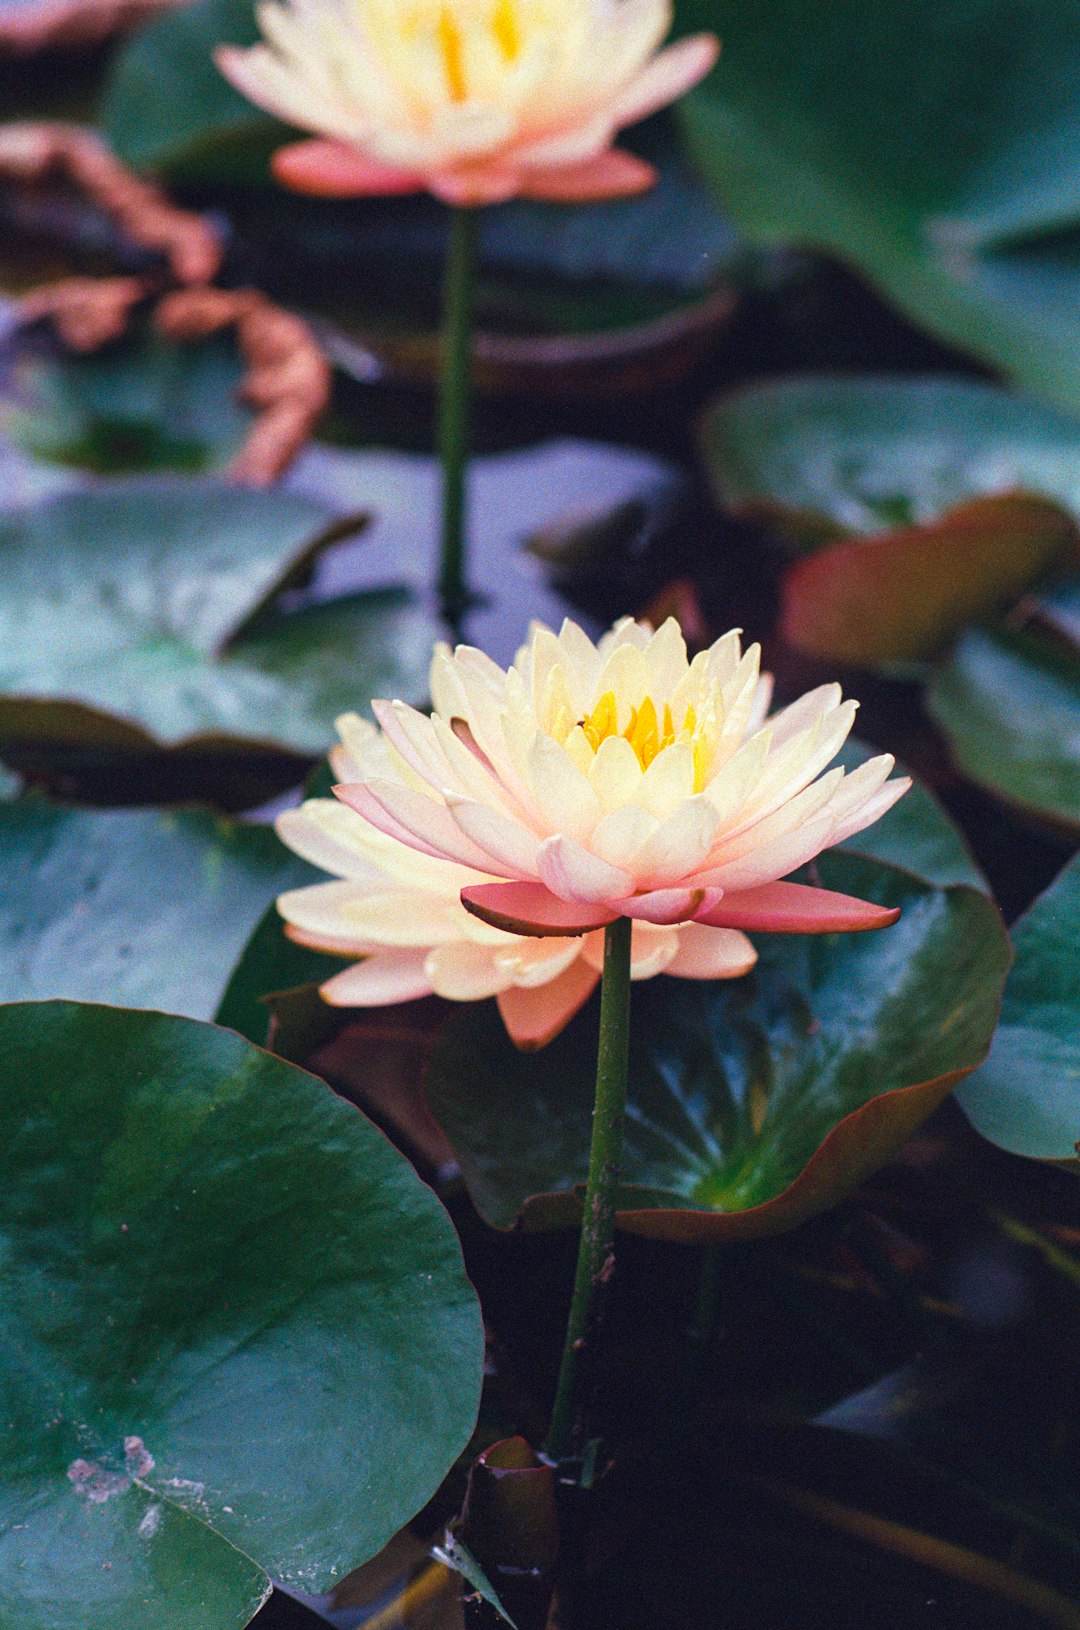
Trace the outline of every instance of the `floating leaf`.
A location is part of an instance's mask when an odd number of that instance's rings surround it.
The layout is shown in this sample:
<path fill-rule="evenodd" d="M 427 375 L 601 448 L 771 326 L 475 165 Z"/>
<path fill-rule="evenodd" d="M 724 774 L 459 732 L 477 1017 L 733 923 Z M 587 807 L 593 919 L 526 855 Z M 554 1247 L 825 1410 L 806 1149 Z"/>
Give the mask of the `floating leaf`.
<path fill-rule="evenodd" d="M 630 1103 L 620 1208 L 623 1227 L 652 1236 L 696 1241 L 754 1237 L 782 1231 L 825 1209 L 881 1165 L 987 1052 L 1009 960 L 1009 944 L 995 907 L 982 894 L 963 886 L 940 889 L 872 861 L 837 852 L 819 862 L 823 885 L 903 909 L 898 924 L 879 933 L 822 937 L 759 936 L 760 965 L 742 980 L 701 983 L 662 977 L 634 987 Z M 579 1212 L 595 1074 L 596 1002 L 539 1055 L 518 1054 L 504 1034 L 494 1004 L 476 1004 L 451 1020 L 437 1043 L 429 1086 L 432 1108 L 454 1146 L 473 1198 L 488 1222 L 507 1228 L 521 1212 L 527 1227 L 569 1222 Z"/>
<path fill-rule="evenodd" d="M 900 7 L 839 0 L 825 8 L 809 0 L 785 0 L 765 8 L 733 0 L 678 0 L 681 27 L 715 29 L 725 41 L 722 62 L 708 81 L 680 105 L 695 156 L 737 221 L 759 244 L 809 244 L 852 263 L 916 322 L 1072 409 L 1080 405 L 1080 211 L 1076 205 L 1080 130 L 1080 14 L 1051 0 L 974 0 L 962 12 L 924 0 Z"/>
<path fill-rule="evenodd" d="M 784 381 L 743 390 L 719 401 L 705 417 L 702 438 L 706 462 L 720 500 L 773 519 L 796 546 L 811 552 L 788 568 L 783 578 L 781 628 L 789 644 L 815 655 L 865 665 L 893 665 L 932 656 L 962 627 L 1013 603 L 1033 582 L 1078 561 L 1074 515 L 1080 514 L 1080 428 L 1071 420 L 987 386 L 952 380 L 823 379 Z"/>
<path fill-rule="evenodd" d="M 293 494 L 243 492 L 203 482 L 114 482 L 0 518 L 0 751 L 14 766 L 79 767 L 88 759 L 159 754 L 168 749 L 218 760 L 256 751 L 301 758 L 326 750 L 337 714 L 381 693 L 422 700 L 436 626 L 404 589 L 390 588 L 290 613 L 259 609 L 308 566 L 326 540 L 326 511 Z"/>
<path fill-rule="evenodd" d="M 5 1275 L 0 1381 L 0 1618 L 25 1630 L 95 1630 L 128 1623 L 149 1630 L 240 1630 L 269 1591 L 269 1576 L 303 1592 L 324 1589 L 379 1549 L 428 1499 L 467 1441 L 475 1420 L 482 1364 L 481 1320 L 449 1218 L 410 1167 L 373 1126 L 316 1080 L 221 1029 L 174 1017 L 62 1003 L 12 1005 L 0 1010 L 2 1193 Z"/>
<path fill-rule="evenodd" d="M 18 343 L 3 360 L 0 394 L 0 432 L 37 463 L 59 470 L 78 470 L 100 475 L 136 474 L 153 471 L 201 472 L 222 469 L 245 442 L 252 416 L 235 401 L 243 370 L 236 348 L 222 338 L 178 347 L 145 332 L 91 356 L 61 354 L 46 346 Z M 5 489 L 4 507 L 12 507 L 12 498 Z"/>
<path fill-rule="evenodd" d="M 1076 1160 L 1080 1143 L 1080 890 L 1080 859 L 1078 855 L 1012 930 L 1016 959 L 1006 984 L 1000 1025 L 986 1063 L 963 1084 L 957 1099 L 977 1130 L 985 1137 L 1013 1153 L 1049 1160 Z"/>
<path fill-rule="evenodd" d="M 312 880 L 316 874 L 283 847 L 271 828 L 228 821 L 203 811 L 101 811 L 62 809 L 32 797 L 0 805 L 0 838 L 5 884 L 0 903 L 0 1002 L 59 997 L 151 1008 L 202 1019 L 213 1017 L 230 975 L 266 905 L 280 891 Z M 262 1033 L 250 1039 L 265 1041 L 267 1012 L 263 1009 Z"/>
<path fill-rule="evenodd" d="M 341 970 L 342 961 L 296 944 L 285 936 L 283 921 L 274 903 L 265 909 L 237 959 L 213 1017 L 216 1022 L 238 1031 L 248 1039 L 260 1045 L 266 1045 L 271 1015 L 268 997 L 315 986 Z M 341 1011 L 326 1009 L 330 1014 Z"/>
<path fill-rule="evenodd" d="M 743 513 L 764 514 L 778 521 L 795 543 L 816 544 L 826 539 L 936 523 L 946 511 L 978 498 L 1000 496 L 1022 490 L 1053 500 L 1080 518 L 1080 426 L 1076 419 L 1033 400 L 981 382 L 947 377 L 847 376 L 819 375 L 773 381 L 727 393 L 712 405 L 702 421 L 700 446 L 718 502 Z"/>
<path fill-rule="evenodd" d="M 1080 656 L 1052 640 L 1003 631 L 971 630 L 960 641 L 951 657 L 934 673 L 928 691 L 929 710 L 946 735 L 959 768 L 998 797 L 1073 832 L 1080 827 Z"/>

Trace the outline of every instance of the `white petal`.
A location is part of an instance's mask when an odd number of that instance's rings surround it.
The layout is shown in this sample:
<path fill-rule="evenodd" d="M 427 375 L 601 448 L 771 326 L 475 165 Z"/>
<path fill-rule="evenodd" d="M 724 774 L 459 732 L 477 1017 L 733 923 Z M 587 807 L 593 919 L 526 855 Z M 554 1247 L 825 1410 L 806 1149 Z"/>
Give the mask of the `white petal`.
<path fill-rule="evenodd" d="M 708 798 L 700 796 L 690 798 L 665 819 L 633 855 L 627 867 L 632 873 L 639 889 L 655 889 L 674 885 L 703 866 L 710 853 L 720 822 L 719 812 Z"/>
<path fill-rule="evenodd" d="M 509 978 L 497 966 L 495 948 L 464 941 L 438 946 L 429 953 L 425 964 L 426 972 L 435 993 L 445 999 L 457 1001 L 472 1001 L 490 998 L 506 987 Z"/>
<path fill-rule="evenodd" d="M 538 734 L 530 746 L 528 763 L 534 802 L 547 832 L 562 833 L 580 839 L 588 839 L 601 814 L 600 802 L 588 779 L 561 748 L 547 736 Z"/>
<path fill-rule="evenodd" d="M 485 868 L 494 875 L 517 880 L 536 879 L 539 870 L 540 840 L 522 824 L 487 803 L 451 796 L 448 801 L 449 814 L 461 833 L 483 853 Z"/>
<path fill-rule="evenodd" d="M 632 879 L 629 873 L 602 860 L 571 838 L 553 835 L 540 846 L 539 867 L 540 879 L 551 892 L 563 900 L 599 903 L 622 898 L 632 892 Z"/>
<path fill-rule="evenodd" d="M 657 819 L 639 805 L 631 804 L 615 810 L 600 821 L 593 833 L 589 846 L 593 852 L 612 865 L 630 873 L 632 858 L 658 829 Z"/>

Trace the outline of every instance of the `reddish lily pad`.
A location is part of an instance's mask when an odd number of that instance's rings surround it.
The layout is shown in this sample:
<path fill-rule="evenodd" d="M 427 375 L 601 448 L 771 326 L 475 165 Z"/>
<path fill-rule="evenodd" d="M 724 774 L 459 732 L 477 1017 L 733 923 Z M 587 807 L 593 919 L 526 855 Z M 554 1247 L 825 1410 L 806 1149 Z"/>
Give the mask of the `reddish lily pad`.
<path fill-rule="evenodd" d="M 644 1235 L 691 1241 L 758 1237 L 781 1232 L 826 1209 L 880 1166 L 986 1054 L 996 1022 L 1011 950 L 997 910 L 984 894 L 963 885 L 940 889 L 901 870 L 837 852 L 819 862 L 823 884 L 903 912 L 897 924 L 878 933 L 814 937 L 761 935 L 759 966 L 742 980 L 701 983 L 662 977 L 634 987 L 630 1105 L 619 1210 L 622 1227 Z M 493 1226 L 557 1227 L 580 1217 L 594 1079 L 597 1017 L 594 1000 L 559 1039 L 535 1056 L 517 1053 L 503 1032 L 493 1003 L 470 1006 L 451 1019 L 436 1044 L 429 1082 L 431 1106 L 454 1147 L 475 1204 Z"/>

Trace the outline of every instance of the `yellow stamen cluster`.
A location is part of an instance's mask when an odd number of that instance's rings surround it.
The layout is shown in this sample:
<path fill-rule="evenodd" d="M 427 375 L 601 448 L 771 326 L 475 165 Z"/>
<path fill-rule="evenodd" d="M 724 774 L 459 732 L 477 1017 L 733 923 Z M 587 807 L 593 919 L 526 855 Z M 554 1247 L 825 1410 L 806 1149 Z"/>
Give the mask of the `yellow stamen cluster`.
<path fill-rule="evenodd" d="M 477 27 L 488 30 L 504 61 L 509 65 L 517 59 L 522 48 L 517 7 L 519 0 L 498 0 L 481 19 L 469 23 L 462 18 L 460 4 L 445 3 L 439 7 L 435 31 L 451 102 L 461 103 L 469 99 L 470 89 L 466 66 L 466 31 Z"/>
<path fill-rule="evenodd" d="M 651 696 L 646 696 L 639 707 L 632 708 L 626 728 L 620 732 L 618 728 L 618 709 L 614 690 L 603 694 L 592 711 L 579 724 L 594 753 L 607 738 L 621 733 L 633 749 L 643 770 L 647 769 L 660 753 L 677 742 L 685 742 L 694 748 L 695 790 L 700 790 L 705 781 L 709 763 L 710 747 L 706 732 L 700 730 L 694 706 L 687 706 L 681 728 L 677 731 L 670 704 L 665 704 L 661 717 Z"/>

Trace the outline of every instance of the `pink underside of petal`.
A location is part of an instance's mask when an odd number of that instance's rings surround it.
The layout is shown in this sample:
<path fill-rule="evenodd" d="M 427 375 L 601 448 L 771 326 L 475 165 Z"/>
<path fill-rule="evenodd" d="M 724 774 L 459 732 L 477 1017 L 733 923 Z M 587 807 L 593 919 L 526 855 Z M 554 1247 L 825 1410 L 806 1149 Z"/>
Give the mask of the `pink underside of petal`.
<path fill-rule="evenodd" d="M 600 975 L 579 957 L 561 974 L 547 984 L 534 988 L 512 987 L 498 994 L 497 1003 L 506 1028 L 516 1046 L 523 1051 L 534 1051 L 544 1046 L 559 1034 L 589 998 L 598 983 Z"/>
<path fill-rule="evenodd" d="M 772 882 L 753 889 L 726 893 L 718 905 L 699 914 L 695 920 L 708 926 L 727 927 L 760 932 L 801 933 L 855 932 L 885 928 L 900 917 L 900 908 L 891 909 L 835 892 L 789 882 Z"/>
<path fill-rule="evenodd" d="M 535 937 L 576 937 L 616 921 L 617 912 L 579 902 L 569 903 L 560 899 L 540 884 L 509 882 L 469 886 L 461 892 L 462 903 L 473 915 L 493 926 L 512 933 Z"/>
<path fill-rule="evenodd" d="M 520 190 L 520 171 L 493 164 L 439 172 L 427 177 L 424 184 L 433 194 L 444 202 L 459 207 L 479 207 L 506 202 L 517 196 Z"/>
<path fill-rule="evenodd" d="M 679 99 L 703 79 L 715 65 L 720 53 L 720 41 L 712 34 L 701 34 L 683 39 L 657 55 L 629 86 L 620 99 L 616 112 L 619 126 L 633 124 Z"/>
<path fill-rule="evenodd" d="M 585 203 L 638 195 L 655 185 L 658 176 L 655 168 L 637 156 L 619 149 L 610 149 L 594 158 L 573 165 L 526 169 L 521 174 L 520 195 L 529 200 L 562 203 Z"/>
<path fill-rule="evenodd" d="M 383 951 L 331 978 L 320 987 L 320 994 L 329 1005 L 352 1007 L 382 1007 L 417 999 L 431 994 L 432 984 L 425 971 L 426 951 L 422 948 Z"/>
<path fill-rule="evenodd" d="M 441 850 L 419 839 L 385 811 L 363 783 L 337 785 L 333 789 L 334 796 L 365 819 L 380 832 L 429 857 L 440 859 L 445 858 Z"/>
<path fill-rule="evenodd" d="M 423 189 L 424 181 L 417 174 L 377 163 L 344 142 L 321 139 L 313 139 L 287 145 L 273 154 L 272 170 L 276 179 L 291 190 L 310 195 L 331 198 L 394 196 L 414 193 Z"/>
<path fill-rule="evenodd" d="M 662 926 L 667 926 L 689 921 L 715 906 L 722 896 L 721 889 L 686 888 L 653 891 L 616 902 L 617 911 L 621 915 Z"/>

